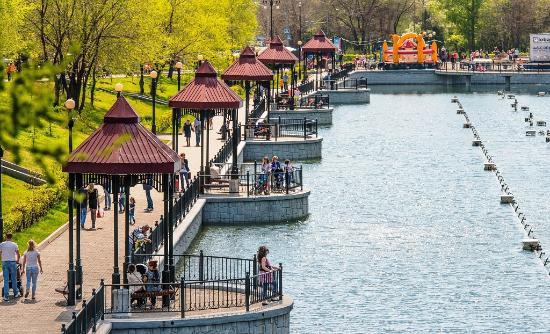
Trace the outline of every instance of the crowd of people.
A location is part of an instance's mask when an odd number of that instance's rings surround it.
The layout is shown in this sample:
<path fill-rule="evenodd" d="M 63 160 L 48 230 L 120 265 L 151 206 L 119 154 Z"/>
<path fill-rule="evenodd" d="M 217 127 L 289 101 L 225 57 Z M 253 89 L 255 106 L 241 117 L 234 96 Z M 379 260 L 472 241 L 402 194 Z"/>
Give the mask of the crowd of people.
<path fill-rule="evenodd" d="M 266 156 L 262 159 L 262 163 L 260 167 L 260 172 L 254 188 L 252 191 L 257 194 L 260 193 L 268 194 L 274 190 L 281 190 L 285 189 L 286 184 L 294 183 L 294 175 L 295 169 L 288 158 L 282 164 L 279 160 L 278 156 L 274 155 L 271 160 Z"/>

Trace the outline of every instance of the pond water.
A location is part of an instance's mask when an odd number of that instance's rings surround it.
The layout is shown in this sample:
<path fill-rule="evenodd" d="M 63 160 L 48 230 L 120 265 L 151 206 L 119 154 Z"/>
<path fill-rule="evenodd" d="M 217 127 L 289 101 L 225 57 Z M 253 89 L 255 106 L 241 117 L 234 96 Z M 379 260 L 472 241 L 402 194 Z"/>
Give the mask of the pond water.
<path fill-rule="evenodd" d="M 483 170 L 484 158 L 479 147 L 471 147 L 472 131 L 462 128 L 464 117 L 456 114 L 456 105 L 450 103 L 451 96 L 458 95 L 470 117 L 515 195 L 544 246 L 550 247 L 550 208 L 546 194 L 549 185 L 546 166 L 550 165 L 550 144 L 545 143 L 544 136 L 525 137 L 525 112 L 512 113 L 509 100 L 500 100 L 496 94 L 497 87 L 486 88 L 484 93 L 438 90 L 420 94 L 415 89 L 375 88 L 369 105 L 339 106 L 334 110 L 334 125 L 320 131 L 324 138 L 322 161 L 304 163 L 304 182 L 312 192 L 310 199 L 310 216 L 303 221 L 277 225 L 238 226 L 232 227 L 211 226 L 205 228 L 189 250 L 194 253 L 201 249 L 207 254 L 251 257 L 261 243 L 269 246 L 271 261 L 284 263 L 284 291 L 295 299 L 295 307 L 291 314 L 291 333 L 393 333 L 548 332 L 550 328 L 548 288 L 550 283 L 547 272 L 536 255 L 520 250 L 524 232 L 509 206 L 499 204 L 500 188 L 494 174 Z M 550 126 L 550 97 L 538 98 L 531 93 L 543 89 L 532 87 L 517 95 L 521 105 L 529 105 L 536 119 L 546 119 Z"/>

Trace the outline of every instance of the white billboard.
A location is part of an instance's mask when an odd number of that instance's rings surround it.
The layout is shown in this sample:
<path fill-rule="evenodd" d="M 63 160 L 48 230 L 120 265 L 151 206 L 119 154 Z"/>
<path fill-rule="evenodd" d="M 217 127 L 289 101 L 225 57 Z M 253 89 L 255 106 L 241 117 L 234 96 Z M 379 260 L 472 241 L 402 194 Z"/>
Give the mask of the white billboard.
<path fill-rule="evenodd" d="M 550 33 L 545 33 L 543 34 L 530 34 L 530 61 L 546 62 L 550 62 Z"/>

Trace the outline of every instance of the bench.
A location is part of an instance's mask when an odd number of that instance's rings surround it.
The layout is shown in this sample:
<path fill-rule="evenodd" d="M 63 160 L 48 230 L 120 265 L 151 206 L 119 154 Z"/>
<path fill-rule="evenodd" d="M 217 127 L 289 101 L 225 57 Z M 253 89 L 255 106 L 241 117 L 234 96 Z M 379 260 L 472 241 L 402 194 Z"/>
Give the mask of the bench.
<path fill-rule="evenodd" d="M 142 298 L 147 298 L 154 297 L 171 295 L 175 295 L 175 290 L 171 289 L 165 289 L 167 290 L 153 291 L 143 291 L 135 292 L 131 294 L 131 298 L 137 298 L 135 299 Z"/>
<path fill-rule="evenodd" d="M 55 292 L 62 294 L 66 301 L 68 302 L 68 295 L 69 293 L 68 288 L 68 284 L 64 284 L 66 285 L 63 287 L 61 287 L 55 288 Z"/>

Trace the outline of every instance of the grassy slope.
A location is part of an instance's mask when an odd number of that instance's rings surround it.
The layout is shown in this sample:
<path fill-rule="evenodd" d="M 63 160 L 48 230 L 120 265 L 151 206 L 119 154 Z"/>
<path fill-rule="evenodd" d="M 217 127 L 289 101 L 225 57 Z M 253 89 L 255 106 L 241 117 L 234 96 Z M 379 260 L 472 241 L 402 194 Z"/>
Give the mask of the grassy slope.
<path fill-rule="evenodd" d="M 104 115 L 116 100 L 115 95 L 96 91 L 94 108 L 88 107 L 77 117 L 73 135 L 75 148 L 100 126 Z M 65 201 L 55 204 L 53 209 L 35 225 L 15 234 L 14 238 L 21 248 L 25 249 L 27 241 L 32 238 L 39 243 L 68 220 L 67 205 Z M 20 164 L 31 169 L 36 169 L 30 150 L 34 145 L 49 145 L 60 142 L 67 143 L 68 131 L 64 126 L 52 125 L 51 134 L 49 128 L 39 129 L 33 132 L 22 133 L 19 138 L 19 142 L 23 144 L 22 157 Z M 22 182 L 3 175 L 4 190 L 2 198 L 5 219 L 9 219 L 9 211 L 16 201 L 25 200 L 32 189 Z M 150 127 L 152 115 L 151 104 L 131 99 L 129 101 L 141 118 L 146 127 Z M 171 110 L 164 106 L 157 106 L 157 125 L 160 119 L 171 120 Z M 0 97 L 1 103 L 9 103 L 4 91 Z M 13 161 L 13 155 L 7 151 L 5 155 L 6 160 Z M 49 162 L 60 168 L 59 163 L 52 161 Z"/>

